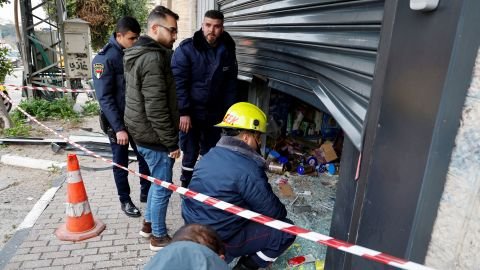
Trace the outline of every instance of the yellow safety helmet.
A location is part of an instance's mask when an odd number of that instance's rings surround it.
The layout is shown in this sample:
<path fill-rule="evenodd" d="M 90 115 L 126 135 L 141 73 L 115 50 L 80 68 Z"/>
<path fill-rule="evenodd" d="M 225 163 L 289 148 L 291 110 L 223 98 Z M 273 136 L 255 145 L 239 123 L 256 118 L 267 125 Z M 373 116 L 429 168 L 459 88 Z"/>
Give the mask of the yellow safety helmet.
<path fill-rule="evenodd" d="M 214 126 L 217 127 L 228 128 L 250 130 L 265 133 L 267 125 L 267 121 L 265 113 L 259 108 L 251 103 L 243 102 L 238 102 L 230 107 L 227 112 L 222 122 Z"/>

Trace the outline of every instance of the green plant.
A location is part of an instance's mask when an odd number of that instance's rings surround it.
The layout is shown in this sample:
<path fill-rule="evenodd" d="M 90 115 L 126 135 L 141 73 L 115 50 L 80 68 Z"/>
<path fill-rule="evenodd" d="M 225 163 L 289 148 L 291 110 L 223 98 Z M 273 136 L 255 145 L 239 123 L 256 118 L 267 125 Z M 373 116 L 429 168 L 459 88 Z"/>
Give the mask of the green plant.
<path fill-rule="evenodd" d="M 83 111 L 83 115 L 88 116 L 90 116 L 99 115 L 100 111 L 100 107 L 98 101 L 92 100 L 91 101 L 87 101 L 83 107 L 82 105 Z"/>
<path fill-rule="evenodd" d="M 7 137 L 28 137 L 32 128 L 29 125 L 25 124 L 25 118 L 21 112 L 16 109 L 11 113 L 11 118 L 13 127 L 11 128 L 5 129 L 3 133 Z"/>
<path fill-rule="evenodd" d="M 49 172 L 52 174 L 57 174 L 61 172 L 61 168 L 60 167 L 53 164 L 49 167 L 48 168 Z"/>
<path fill-rule="evenodd" d="M 96 51 L 102 48 L 107 42 L 110 36 L 113 32 L 117 21 L 122 17 L 127 15 L 135 17 L 141 25 L 145 24 L 149 11 L 147 8 L 147 0 L 66 0 L 65 3 L 68 18 L 72 18 L 77 17 L 86 21 L 89 22 L 91 31 L 91 47 Z M 55 0 L 47 0 L 44 9 L 51 18 L 56 19 L 56 9 Z"/>
<path fill-rule="evenodd" d="M 24 100 L 18 105 L 28 113 L 35 117 L 39 120 L 56 119 L 71 120 L 75 120 L 79 118 L 79 115 L 73 109 L 74 101 L 68 98 L 64 97 L 64 98 L 55 99 L 52 101 L 48 101 L 44 99 L 34 99 Z"/>
<path fill-rule="evenodd" d="M 76 123 L 80 122 L 79 115 L 73 109 L 74 101 L 65 97 L 49 101 L 42 99 L 34 99 L 22 100 L 18 106 L 40 121 L 52 119 L 58 119 L 67 120 L 75 124 Z M 28 136 L 31 130 L 31 126 L 25 123 L 26 116 L 17 109 L 15 109 L 11 114 L 11 119 L 14 127 L 5 130 L 3 135 L 10 137 Z"/>
<path fill-rule="evenodd" d="M 13 64 L 9 61 L 7 57 L 8 53 L 8 48 L 4 47 L 0 47 L 0 83 L 3 83 L 7 75 L 11 75 L 13 72 Z"/>
<path fill-rule="evenodd" d="M 10 1 L 8 0 L 0 0 L 0 7 L 1 7 L 6 3 L 10 3 Z"/>

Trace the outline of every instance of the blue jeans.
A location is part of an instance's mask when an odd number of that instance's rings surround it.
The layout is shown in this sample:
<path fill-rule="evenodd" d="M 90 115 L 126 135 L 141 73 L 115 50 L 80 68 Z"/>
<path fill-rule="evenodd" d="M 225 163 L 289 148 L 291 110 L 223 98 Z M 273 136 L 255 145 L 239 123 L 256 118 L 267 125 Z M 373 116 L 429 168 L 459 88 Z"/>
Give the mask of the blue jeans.
<path fill-rule="evenodd" d="M 152 223 L 152 234 L 157 237 L 161 237 L 167 235 L 167 230 L 165 220 L 169 201 L 172 191 L 156 184 L 152 184 L 148 193 L 147 204 L 145 214 L 145 220 Z M 166 182 L 172 183 L 172 171 L 175 159 L 168 157 L 169 153 L 160 151 L 153 150 L 139 146 L 137 146 L 138 151 L 144 158 L 151 172 L 151 176 Z"/>

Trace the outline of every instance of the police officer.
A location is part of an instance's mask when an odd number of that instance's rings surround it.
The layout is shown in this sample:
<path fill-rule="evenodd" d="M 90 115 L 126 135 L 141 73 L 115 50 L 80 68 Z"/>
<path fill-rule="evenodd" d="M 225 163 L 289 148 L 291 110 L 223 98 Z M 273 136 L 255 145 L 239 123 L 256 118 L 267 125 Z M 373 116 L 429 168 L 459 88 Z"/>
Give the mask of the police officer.
<path fill-rule="evenodd" d="M 127 16 L 120 19 L 117 23 L 116 30 L 110 38 L 109 41 L 92 61 L 93 69 L 93 80 L 95 90 L 101 109 L 100 123 L 103 131 L 107 134 L 109 138 L 113 156 L 113 161 L 118 164 L 127 167 L 128 165 L 128 158 L 129 144 L 135 152 L 139 166 L 139 173 L 146 175 L 150 175 L 148 166 L 142 156 L 137 152 L 137 148 L 127 131 L 124 124 L 125 96 L 125 82 L 123 65 L 124 49 L 132 47 L 137 40 L 141 31 L 140 25 L 136 19 L 132 17 Z M 128 181 L 128 172 L 113 165 L 113 172 L 118 194 L 121 204 L 121 208 L 128 217 L 139 217 L 141 214 L 139 210 L 133 203 L 130 197 L 130 187 Z M 140 179 L 141 190 L 140 197 L 140 202 L 146 202 L 151 182 Z"/>

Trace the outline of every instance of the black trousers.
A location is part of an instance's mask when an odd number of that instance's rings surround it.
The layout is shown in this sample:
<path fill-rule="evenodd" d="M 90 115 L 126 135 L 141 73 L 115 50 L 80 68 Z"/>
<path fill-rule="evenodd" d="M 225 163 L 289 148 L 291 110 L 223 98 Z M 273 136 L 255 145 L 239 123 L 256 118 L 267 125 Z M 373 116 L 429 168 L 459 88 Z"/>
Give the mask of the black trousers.
<path fill-rule="evenodd" d="M 221 132 L 221 128 L 214 127 L 212 124 L 209 124 L 205 121 L 192 119 L 192 127 L 188 133 L 180 132 L 180 147 L 183 153 L 181 181 L 186 181 L 187 187 L 190 182 L 192 177 L 194 167 L 199 156 L 200 155 L 204 155 L 213 147 L 214 147 L 220 138 Z"/>
<path fill-rule="evenodd" d="M 126 202 L 131 201 L 130 194 L 130 187 L 128 181 L 128 172 L 113 165 L 113 173 L 119 198 L 122 203 Z M 128 168 L 128 145 L 120 145 L 110 139 L 110 145 L 112 150 L 113 158 L 113 162 Z M 129 143 L 134 151 L 136 155 L 139 166 L 139 173 L 146 175 L 151 175 L 147 164 L 142 156 L 138 153 L 136 145 L 133 141 L 132 137 L 129 134 Z M 141 194 L 149 195 L 148 193 L 151 183 L 150 181 L 140 178 Z"/>
<path fill-rule="evenodd" d="M 229 264 L 234 258 L 248 255 L 259 267 L 264 268 L 269 265 L 286 250 L 295 241 L 296 236 L 275 229 L 252 221 L 250 221 L 242 230 L 229 239 L 224 240 L 226 255 L 225 261 Z M 289 219 L 284 219 L 285 222 L 293 224 Z"/>

